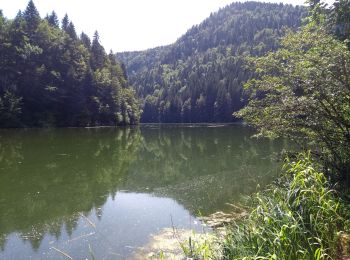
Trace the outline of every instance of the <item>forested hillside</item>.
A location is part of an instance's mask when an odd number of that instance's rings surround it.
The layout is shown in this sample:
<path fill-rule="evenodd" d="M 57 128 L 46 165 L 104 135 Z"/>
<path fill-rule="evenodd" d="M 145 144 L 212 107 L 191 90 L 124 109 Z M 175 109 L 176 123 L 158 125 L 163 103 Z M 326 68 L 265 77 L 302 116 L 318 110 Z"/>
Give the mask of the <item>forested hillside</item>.
<path fill-rule="evenodd" d="M 130 82 L 144 103 L 142 121 L 147 122 L 229 122 L 234 120 L 232 113 L 240 109 L 246 103 L 242 94 L 242 84 L 252 77 L 252 73 L 245 69 L 243 62 L 244 58 L 249 55 L 262 55 L 268 51 L 278 49 L 279 37 L 283 35 L 285 26 L 296 29 L 301 25 L 301 20 L 306 14 L 306 8 L 289 5 L 247 2 L 245 3 L 233 3 L 213 14 L 198 26 L 194 26 L 184 35 L 171 45 L 152 49 L 146 51 L 118 53 L 117 57 L 125 63 Z"/>
<path fill-rule="evenodd" d="M 206 248 L 198 254 L 186 249 L 188 258 L 199 259 L 207 257 L 211 259 L 350 259 L 350 210 L 349 206 L 350 176 L 350 43 L 350 0 L 335 0 L 333 6 L 328 6 L 321 0 L 308 0 L 309 12 L 305 25 L 295 32 L 289 31 L 281 40 L 280 49 L 259 57 L 250 57 L 247 61 L 254 72 L 254 77 L 245 84 L 245 89 L 250 98 L 248 104 L 235 115 L 240 117 L 257 131 L 256 136 L 291 140 L 298 145 L 300 150 L 304 152 L 296 156 L 291 153 L 285 158 L 285 162 L 278 179 L 266 189 L 251 196 L 251 200 L 245 205 L 253 205 L 242 219 L 236 217 L 241 212 L 245 212 L 246 208 L 234 207 L 232 215 L 232 224 L 224 238 L 219 238 L 208 247 L 207 240 L 195 248 Z"/>
<path fill-rule="evenodd" d="M 20 11 L 14 19 L 7 19 L 0 10 L 0 127 L 49 126 L 83 126 L 133 124 L 139 121 L 139 105 L 132 90 L 127 82 L 125 72 L 113 54 L 107 55 L 99 40 L 99 36 L 96 31 L 92 42 L 86 34 L 77 35 L 74 25 L 66 15 L 60 23 L 54 11 L 44 19 L 41 18 L 33 2 L 29 1 L 28 5 L 24 12 Z"/>

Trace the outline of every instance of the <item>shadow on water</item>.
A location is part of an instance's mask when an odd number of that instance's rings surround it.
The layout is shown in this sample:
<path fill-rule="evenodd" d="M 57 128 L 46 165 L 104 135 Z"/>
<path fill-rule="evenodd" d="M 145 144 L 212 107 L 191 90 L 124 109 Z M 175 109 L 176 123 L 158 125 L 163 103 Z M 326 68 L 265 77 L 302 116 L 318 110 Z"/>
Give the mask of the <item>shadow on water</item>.
<path fill-rule="evenodd" d="M 60 241 L 63 228 L 70 238 L 74 231 L 79 229 L 79 224 L 83 218 L 81 214 L 88 216 L 94 211 L 97 221 L 102 223 L 103 208 L 107 208 L 109 202 L 120 196 L 119 207 L 124 197 L 136 207 L 144 207 L 137 201 L 167 198 L 172 199 L 192 215 L 205 214 L 227 209 L 226 202 L 234 202 L 256 190 L 257 185 L 264 186 L 276 177 L 279 167 L 276 161 L 279 152 L 288 144 L 283 141 L 256 140 L 250 138 L 253 132 L 245 126 L 204 127 L 143 126 L 138 128 L 59 129 L 0 130 L 0 248 L 6 252 L 6 239 L 16 233 L 21 240 L 30 241 L 33 250 L 37 252 L 45 235 L 50 235 Z M 130 204 L 117 213 L 124 214 L 124 218 L 131 218 Z M 159 201 L 160 205 L 170 207 L 168 201 Z M 140 198 L 136 194 L 151 194 Z M 153 232 L 146 229 L 145 234 Z M 114 218 L 122 217 L 109 214 Z M 130 241 L 136 239 L 131 236 Z M 159 221 L 155 216 L 154 221 Z"/>

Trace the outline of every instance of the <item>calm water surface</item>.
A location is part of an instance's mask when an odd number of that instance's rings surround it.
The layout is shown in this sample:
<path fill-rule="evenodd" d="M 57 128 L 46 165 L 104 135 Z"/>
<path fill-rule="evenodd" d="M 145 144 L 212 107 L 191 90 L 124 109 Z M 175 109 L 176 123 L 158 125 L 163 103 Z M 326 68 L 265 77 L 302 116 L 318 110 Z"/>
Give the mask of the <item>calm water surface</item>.
<path fill-rule="evenodd" d="M 196 216 L 209 214 L 219 210 L 227 210 L 227 202 L 237 202 L 244 196 L 269 183 L 276 177 L 280 166 L 277 161 L 278 153 L 288 145 L 282 141 L 257 140 L 249 138 L 253 133 L 249 128 L 239 125 L 218 127 L 182 126 L 157 126 L 145 125 L 135 128 L 61 129 L 0 130 L 0 259 L 67 259 L 55 249 L 67 253 L 75 259 L 91 258 L 91 251 L 97 259 L 119 259 L 132 258 L 133 253 L 148 242 L 151 236 L 166 228 L 172 227 L 193 229 L 199 232 L 204 229 Z"/>

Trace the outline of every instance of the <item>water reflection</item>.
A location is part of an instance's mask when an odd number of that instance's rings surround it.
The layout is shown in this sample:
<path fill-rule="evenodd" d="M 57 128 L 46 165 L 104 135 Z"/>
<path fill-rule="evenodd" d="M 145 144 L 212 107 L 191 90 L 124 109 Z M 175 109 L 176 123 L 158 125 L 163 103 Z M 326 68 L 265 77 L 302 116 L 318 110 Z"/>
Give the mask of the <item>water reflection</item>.
<path fill-rule="evenodd" d="M 40 255 L 40 258 L 47 258 L 55 252 L 46 250 L 54 245 L 61 246 L 78 258 L 88 254 L 87 243 L 92 245 L 96 254 L 100 256 L 109 251 L 125 256 L 131 248 L 146 242 L 147 236 L 158 229 L 171 225 L 170 215 L 176 215 L 177 224 L 186 228 L 194 223 L 188 218 L 200 212 L 204 214 L 225 209 L 225 202 L 238 200 L 242 195 L 251 193 L 256 187 L 270 182 L 274 177 L 279 166 L 274 159 L 285 143 L 250 139 L 251 131 L 243 126 L 232 126 L 219 128 L 195 127 L 144 126 L 140 128 L 61 129 L 53 130 L 0 130 L 0 248 L 5 259 L 18 259 L 24 255 Z M 85 242 L 76 242 L 77 246 L 71 247 L 65 242 L 81 236 Z M 101 244 L 101 234 L 111 242 Z M 19 243 L 20 240 L 30 241 L 31 248 L 27 248 L 27 244 Z M 91 219 L 96 227 L 92 230 L 87 219 Z M 92 232 L 99 233 L 87 237 Z M 108 250 L 104 246 L 109 245 Z"/>
<path fill-rule="evenodd" d="M 180 202 L 194 214 L 201 213 L 206 214 L 225 209 L 227 201 L 236 200 L 244 194 L 249 194 L 256 190 L 257 185 L 264 185 L 270 182 L 276 175 L 281 166 L 276 162 L 280 152 L 287 144 L 283 141 L 272 141 L 265 139 L 257 140 L 251 138 L 253 131 L 246 127 L 237 125 L 213 128 L 203 127 L 181 127 L 165 126 L 152 128 L 142 127 L 143 144 L 140 148 L 140 155 L 137 159 L 137 163 L 130 165 L 129 180 L 125 185 L 130 185 L 131 189 L 141 189 L 146 185 L 153 193 L 169 196 Z"/>
<path fill-rule="evenodd" d="M 69 237 L 76 228 L 80 217 L 78 212 L 88 213 L 93 210 L 97 212 L 97 217 L 102 215 L 101 209 L 110 195 L 114 197 L 119 187 L 123 186 L 129 165 L 135 158 L 135 154 L 140 144 L 141 135 L 138 129 L 64 129 L 60 130 L 23 130 L 1 131 L 0 184 L 0 232 L 1 236 L 0 247 L 4 248 L 5 238 L 7 234 L 18 232 L 20 237 L 31 242 L 33 249 L 38 249 L 46 232 L 60 239 L 63 225 Z"/>

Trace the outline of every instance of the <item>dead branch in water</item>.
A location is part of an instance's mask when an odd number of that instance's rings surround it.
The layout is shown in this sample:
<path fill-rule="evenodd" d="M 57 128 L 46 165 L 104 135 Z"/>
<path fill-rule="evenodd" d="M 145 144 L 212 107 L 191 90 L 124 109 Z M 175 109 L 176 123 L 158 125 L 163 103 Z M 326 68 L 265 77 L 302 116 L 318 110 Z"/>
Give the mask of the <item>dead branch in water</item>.
<path fill-rule="evenodd" d="M 54 247 L 50 247 L 61 254 L 67 258 L 73 260 L 73 258 L 66 253 Z"/>

